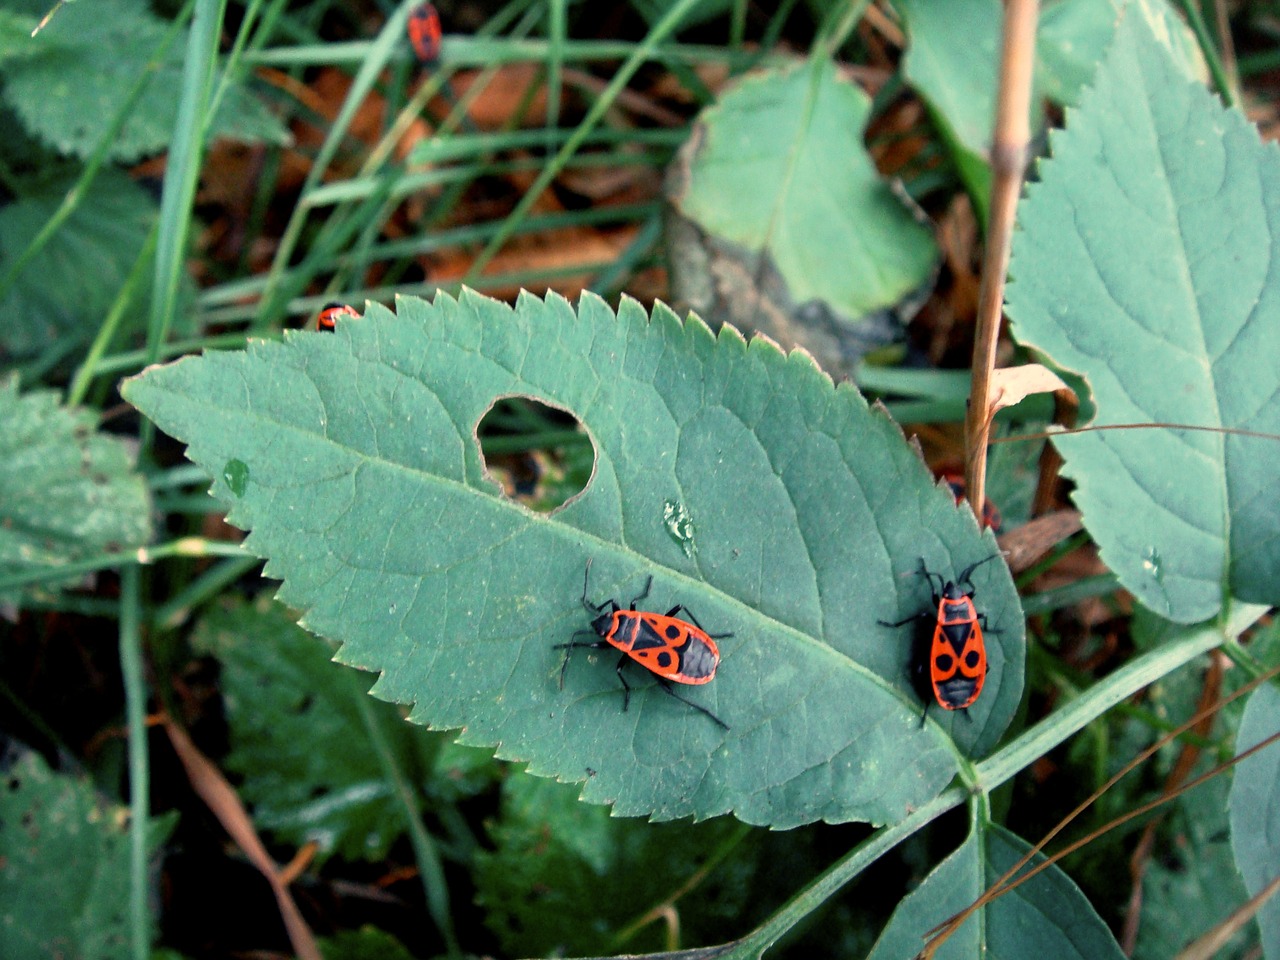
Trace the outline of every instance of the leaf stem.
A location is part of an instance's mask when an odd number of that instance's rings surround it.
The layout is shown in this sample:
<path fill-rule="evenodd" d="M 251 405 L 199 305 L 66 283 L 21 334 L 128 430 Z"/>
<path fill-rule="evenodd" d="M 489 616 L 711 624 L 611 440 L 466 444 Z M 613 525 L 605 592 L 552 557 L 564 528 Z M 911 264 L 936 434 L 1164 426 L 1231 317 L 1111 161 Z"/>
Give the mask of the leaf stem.
<path fill-rule="evenodd" d="M 1221 624 L 1213 623 L 1184 628 L 1178 636 L 1114 672 L 1062 709 L 1057 711 L 1026 731 L 1002 750 L 977 765 L 979 780 L 986 792 L 992 791 L 1037 759 L 1072 736 L 1089 723 L 1146 686 L 1202 654 L 1220 646 L 1230 637 L 1236 636 L 1270 608 L 1254 605 L 1239 605 Z"/>
<path fill-rule="evenodd" d="M 723 956 L 737 960 L 759 957 L 804 918 L 824 904 L 847 883 L 898 844 L 947 811 L 962 804 L 970 794 L 962 788 L 951 788 L 898 823 L 884 828 L 858 845 L 793 898 L 762 925 L 740 940 Z"/>
<path fill-rule="evenodd" d="M 253 556 L 237 544 L 196 537 L 182 537 L 161 545 L 122 552 L 106 552 L 76 561 L 55 566 L 33 566 L 0 578 L 0 593 L 43 581 L 58 582 L 107 569 L 126 568 L 140 564 L 149 564 L 157 560 L 175 557 L 210 557 L 215 556 L 243 558 Z"/>
<path fill-rule="evenodd" d="M 351 699 L 359 713 L 371 745 L 386 777 L 391 783 L 403 812 L 405 822 L 415 854 L 428 909 L 445 942 L 448 955 L 452 958 L 460 957 L 461 953 L 452 921 L 448 888 L 438 847 L 421 820 L 416 793 L 404 776 L 369 701 L 369 694 L 355 683 L 357 671 L 344 668 L 343 673 L 348 680 Z"/>
<path fill-rule="evenodd" d="M 1064 708 L 1045 718 L 995 755 L 975 765 L 977 781 L 984 796 L 1117 704 L 1152 682 L 1237 634 L 1270 609 L 1264 606 L 1242 604 L 1220 625 L 1203 625 L 1187 628 L 1183 636 L 1121 668 Z M 744 960 L 758 957 L 810 913 L 819 908 L 843 886 L 891 848 L 973 794 L 968 790 L 954 786 L 898 823 L 885 828 L 856 847 L 750 934 L 733 944 L 723 956 Z M 985 810 L 986 799 L 980 799 L 976 814 Z"/>

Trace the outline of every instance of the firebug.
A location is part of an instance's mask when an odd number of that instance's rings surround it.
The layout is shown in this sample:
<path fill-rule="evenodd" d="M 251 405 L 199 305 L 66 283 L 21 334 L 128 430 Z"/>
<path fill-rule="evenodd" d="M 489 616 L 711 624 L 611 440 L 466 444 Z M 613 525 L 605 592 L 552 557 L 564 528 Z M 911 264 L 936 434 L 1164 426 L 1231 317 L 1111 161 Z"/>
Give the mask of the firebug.
<path fill-rule="evenodd" d="M 983 527 L 990 528 L 995 533 L 999 534 L 1002 530 L 1003 522 L 1002 516 L 999 510 L 990 498 L 984 497 L 981 520 Z M 940 474 L 940 478 L 945 482 L 955 498 L 958 505 L 966 500 L 966 486 L 963 473 L 952 471 L 945 471 Z"/>
<path fill-rule="evenodd" d="M 317 318 L 316 329 L 321 332 L 335 332 L 338 317 L 345 315 L 358 317 L 359 313 L 351 306 L 333 300 L 324 306 Z"/>
<path fill-rule="evenodd" d="M 677 604 L 664 614 L 637 610 L 635 605 L 648 596 L 653 578 L 649 577 L 642 592 L 635 597 L 627 608 L 622 608 L 613 598 L 596 605 L 587 599 L 590 565 L 588 561 L 584 578 L 584 586 L 581 602 L 592 618 L 590 629 L 576 632 L 574 637 L 594 634 L 603 639 L 593 642 L 571 642 L 554 646 L 566 650 L 560 673 L 560 688 L 563 689 L 565 674 L 573 648 L 606 649 L 611 646 L 624 652 L 615 669 L 624 689 L 623 711 L 628 708 L 631 689 L 622 669 L 631 659 L 654 673 L 664 691 L 704 714 L 726 730 L 728 726 L 708 709 L 676 693 L 671 684 L 703 685 L 714 678 L 721 657 L 715 640 L 731 637 L 732 633 L 708 634 L 684 604 Z M 689 620 L 680 619 L 679 614 L 687 616 Z"/>
<path fill-rule="evenodd" d="M 897 622 L 877 621 L 884 626 L 895 627 L 923 619 L 933 622 L 932 630 L 923 630 L 918 634 L 914 670 L 916 684 L 926 705 L 920 721 L 923 726 L 931 696 L 945 711 L 966 710 L 980 697 L 988 669 L 984 633 L 988 629 L 985 614 L 978 612 L 973 601 L 974 587 L 969 578 L 977 567 L 1001 555 L 994 554 L 964 568 L 955 581 L 947 581 L 939 574 L 929 571 L 921 557 L 918 573 L 929 580 L 933 610 L 915 614 Z"/>
<path fill-rule="evenodd" d="M 442 28 L 439 14 L 432 3 L 427 2 L 418 6 L 410 13 L 407 23 L 407 30 L 411 46 L 417 59 L 424 65 L 434 64 L 440 56 L 442 40 Z"/>

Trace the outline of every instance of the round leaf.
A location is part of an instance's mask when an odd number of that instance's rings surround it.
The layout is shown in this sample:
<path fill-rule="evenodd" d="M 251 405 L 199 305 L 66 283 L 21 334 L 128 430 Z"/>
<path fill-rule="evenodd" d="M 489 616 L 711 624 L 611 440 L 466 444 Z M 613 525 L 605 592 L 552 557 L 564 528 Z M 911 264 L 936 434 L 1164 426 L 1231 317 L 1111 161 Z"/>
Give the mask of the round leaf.
<path fill-rule="evenodd" d="M 674 199 L 682 213 L 712 235 L 772 258 L 796 304 L 819 299 L 852 320 L 897 302 L 928 279 L 937 254 L 929 229 L 917 222 L 878 175 L 861 139 L 870 111 L 870 100 L 858 87 L 839 78 L 832 63 L 824 60 L 750 75 L 699 116 L 699 133 L 689 145 L 688 182 Z"/>

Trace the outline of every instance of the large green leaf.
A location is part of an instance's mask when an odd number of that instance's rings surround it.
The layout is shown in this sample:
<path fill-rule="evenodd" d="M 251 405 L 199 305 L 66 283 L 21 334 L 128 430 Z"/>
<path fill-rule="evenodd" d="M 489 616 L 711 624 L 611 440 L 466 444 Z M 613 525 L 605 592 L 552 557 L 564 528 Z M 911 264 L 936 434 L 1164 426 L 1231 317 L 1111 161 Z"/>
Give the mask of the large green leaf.
<path fill-rule="evenodd" d="M 104 318 L 141 251 L 157 211 L 155 202 L 122 172 L 106 168 L 95 179 L 76 208 L 40 252 L 21 270 L 0 306 L 6 319 L 0 330 L 0 353 L 7 351 L 20 357 L 43 349 L 60 335 L 87 339 Z M 0 210 L 0 274 L 8 270 L 13 260 L 20 257 L 61 205 L 75 181 L 74 175 L 56 177 Z M 132 317 L 146 316 L 143 304 L 135 302 Z"/>
<path fill-rule="evenodd" d="M 4 81 L 0 91 L 30 131 L 61 153 L 85 157 L 93 151 L 167 32 L 167 24 L 152 14 L 146 5 L 120 0 L 96 0 L 92 3 L 66 3 L 35 37 L 27 37 L 27 49 L 20 58 L 0 60 Z M 172 135 L 181 85 L 182 43 L 178 43 L 153 76 L 109 152 L 111 159 L 129 162 L 164 148 Z M 252 140 L 288 141 L 287 132 L 259 101 L 239 85 L 228 86 L 210 133 Z M 28 15 L 41 16 L 51 5 L 45 0 L 9 0 L 10 4 Z"/>
<path fill-rule="evenodd" d="M 1235 769 L 1229 800 L 1231 839 L 1235 860 L 1250 896 L 1254 896 L 1275 879 L 1280 861 L 1280 748 L 1273 744 L 1241 762 Z M 1280 731 L 1280 691 L 1272 684 L 1266 684 L 1250 695 L 1238 733 L 1237 752 L 1243 751 Z M 1261 929 L 1265 953 L 1270 960 L 1280 959 L 1280 900 L 1273 896 L 1258 912 L 1257 921 Z"/>
<path fill-rule="evenodd" d="M 373 681 L 331 662 L 333 647 L 298 627 L 280 604 L 215 610 L 200 622 L 193 641 L 197 649 L 216 655 L 222 664 L 221 688 L 225 698 L 231 745 L 226 767 L 242 776 L 241 796 L 252 804 L 255 822 L 293 846 L 315 840 L 322 858 L 336 852 L 349 859 L 383 859 L 392 843 L 406 832 L 404 808 L 381 760 L 367 723 L 377 723 L 379 742 L 387 747 L 386 761 L 399 765 L 406 780 L 413 780 L 432 768 L 440 737 L 404 723 L 396 706 L 378 703 L 366 713 L 359 702 Z"/>
<path fill-rule="evenodd" d="M 1007 305 L 1016 337 L 1089 380 L 1101 424 L 1176 423 L 1280 433 L 1280 329 L 1272 319 L 1280 309 L 1280 267 L 1275 239 L 1280 226 L 1280 157 L 1236 111 L 1224 109 L 1206 90 L 1186 77 L 1132 6 L 1117 29 L 1113 48 L 1065 133 L 1053 139 L 1054 155 L 1021 205 Z M 1217 614 L 1227 596 L 1268 604 L 1280 600 L 1280 488 L 1275 441 L 1213 432 L 1149 429 L 1086 433 L 1057 440 L 1077 485 L 1075 498 L 1107 564 L 1144 605 L 1177 623 L 1195 622 Z"/>
<path fill-rule="evenodd" d="M 110 551 L 123 551 L 145 545 L 151 534 L 150 499 L 143 479 L 133 469 L 130 455 L 121 440 L 96 432 L 93 413 L 62 408 L 55 392 L 39 391 L 20 396 L 15 377 L 0 383 L 0 578 L 34 568 L 47 568 L 47 584 L 67 578 L 58 569 L 76 559 Z M 17 599 L 0 592 L 0 601 Z"/>
<path fill-rule="evenodd" d="M 1124 955 L 1109 930 L 1071 879 L 1054 865 L 991 903 L 971 917 L 935 954 L 936 960 L 969 960 L 976 957 L 1023 958 L 1052 958 L 1056 960 L 1121 960 Z M 910 960 L 921 951 L 926 933 L 969 906 L 1024 855 L 1030 846 L 1019 837 L 991 824 L 973 831 L 961 847 L 939 864 L 896 910 L 867 960 Z M 1037 855 L 1031 865 L 1044 861 Z"/>
<path fill-rule="evenodd" d="M 698 132 L 689 145 L 687 182 L 679 185 L 674 200 L 681 212 L 711 236 L 771 260 L 786 285 L 791 302 L 821 301 L 849 321 L 897 302 L 929 279 L 937 253 L 929 229 L 918 223 L 878 175 L 861 138 L 870 113 L 870 100 L 858 87 L 838 77 L 833 63 L 823 60 L 753 74 L 742 80 L 699 116 Z M 743 264 L 744 274 L 763 274 L 763 267 Z"/>
<path fill-rule="evenodd" d="M 993 553 L 995 545 L 933 480 L 895 425 L 846 384 L 836 388 L 803 353 L 785 356 L 766 340 L 747 344 L 729 327 L 716 337 L 698 320 L 683 324 L 664 307 L 650 319 L 628 300 L 617 317 L 597 298 L 585 296 L 577 311 L 562 299 L 522 297 L 516 310 L 468 292 L 460 301 L 401 299 L 397 316 L 377 306 L 333 335 L 289 333 L 283 343 L 252 343 L 246 352 L 209 354 L 151 370 L 125 384 L 126 396 L 167 431 L 190 444 L 188 455 L 211 473 L 233 523 L 252 530 L 245 545 L 269 559 L 266 573 L 284 580 L 279 597 L 304 612 L 303 625 L 343 642 L 340 660 L 382 674 L 373 692 L 415 706 L 411 718 L 438 728 L 463 728 L 464 743 L 499 745 L 500 757 L 529 760 L 532 773 L 585 782 L 584 798 L 660 819 L 736 812 L 744 820 L 784 827 L 820 819 L 893 821 L 936 794 L 956 771 L 957 750 L 988 751 L 1009 722 L 1022 690 L 1022 621 L 1007 569 L 986 563 L 973 578 L 992 625 L 988 689 L 966 716 L 934 710 L 922 728 L 919 702 L 908 683 L 908 632 L 876 624 L 922 608 L 928 587 L 914 572 L 920 556 L 946 574 Z M 653 575 L 648 610 L 687 604 L 710 632 L 724 634 L 720 672 L 711 684 L 685 692 L 729 724 L 728 732 L 641 679 L 624 714 L 612 656 L 579 655 L 558 690 L 562 644 L 588 623 L 580 602 L 585 565 L 594 558 L 590 596 L 629 602 Z M 508 500 L 486 473 L 474 429 L 498 397 L 529 396 L 580 418 L 596 449 L 595 472 L 582 494 L 548 517 Z M 672 513 L 685 517 L 692 549 L 669 534 Z"/>
<path fill-rule="evenodd" d="M 5 769 L 0 794 L 0 955 L 7 960 L 54 960 L 58 958 L 92 958 L 96 960 L 125 960 L 133 956 L 129 932 L 130 852 L 128 808 L 102 801 L 89 780 L 52 772 L 38 754 L 24 751 Z M 150 846 L 157 847 L 171 830 L 176 816 L 153 820 L 148 830 Z"/>

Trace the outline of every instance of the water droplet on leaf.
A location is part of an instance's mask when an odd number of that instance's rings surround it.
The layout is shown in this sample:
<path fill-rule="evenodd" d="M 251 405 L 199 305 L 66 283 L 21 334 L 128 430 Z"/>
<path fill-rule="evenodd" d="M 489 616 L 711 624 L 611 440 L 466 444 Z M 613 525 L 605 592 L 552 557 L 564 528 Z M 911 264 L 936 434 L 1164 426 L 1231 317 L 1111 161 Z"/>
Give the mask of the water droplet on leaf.
<path fill-rule="evenodd" d="M 1163 577 L 1162 561 L 1158 552 L 1154 546 L 1147 546 L 1143 552 L 1143 566 L 1146 571 L 1158 581 L 1162 581 Z"/>
<path fill-rule="evenodd" d="M 684 504 L 673 500 L 666 500 L 663 506 L 663 520 L 669 535 L 676 543 L 680 545 L 687 558 L 692 559 L 696 553 L 695 532 L 692 516 Z"/>
<path fill-rule="evenodd" d="M 239 459 L 231 459 L 224 465 L 223 477 L 228 487 L 236 497 L 242 497 L 246 489 L 249 476 L 249 466 Z"/>

